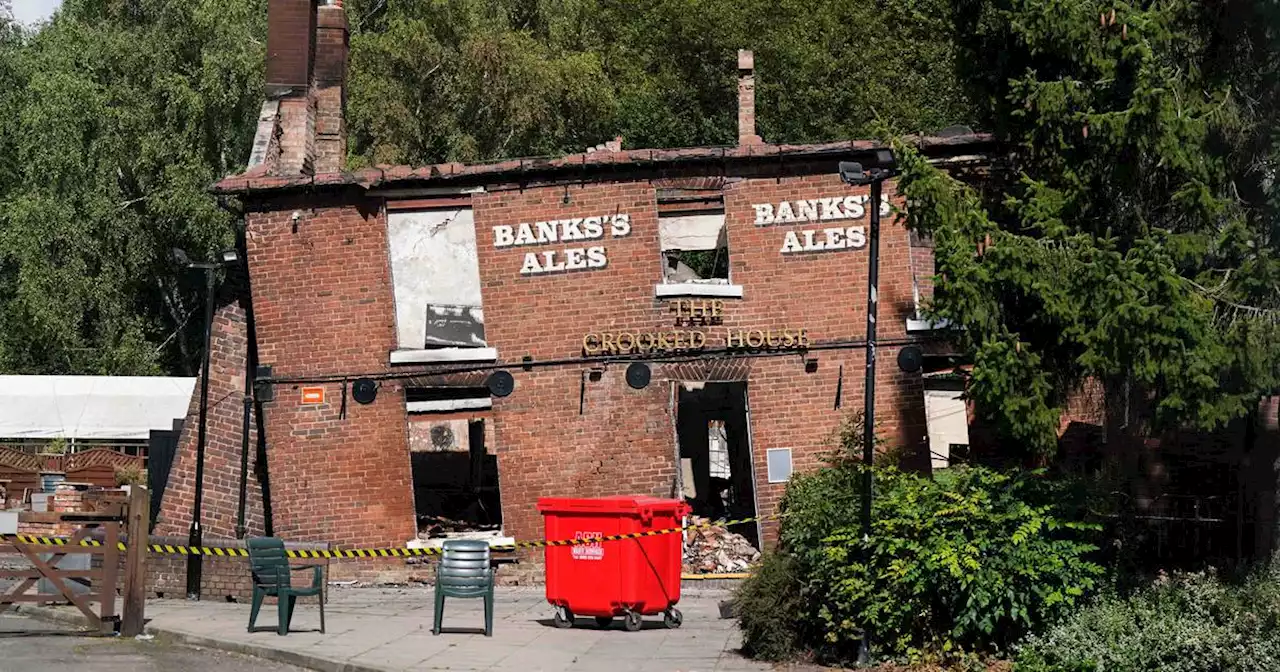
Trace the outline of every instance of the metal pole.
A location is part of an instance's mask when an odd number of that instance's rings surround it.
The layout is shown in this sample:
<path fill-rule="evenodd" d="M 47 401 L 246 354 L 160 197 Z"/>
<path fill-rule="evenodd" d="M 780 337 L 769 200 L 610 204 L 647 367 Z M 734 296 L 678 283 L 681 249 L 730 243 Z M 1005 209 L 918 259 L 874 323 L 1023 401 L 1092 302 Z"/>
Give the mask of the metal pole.
<path fill-rule="evenodd" d="M 872 522 L 872 496 L 873 476 L 870 468 L 873 462 L 875 442 L 875 386 L 876 364 L 876 327 L 878 296 L 878 274 L 879 260 L 878 256 L 880 217 L 881 180 L 872 180 L 871 185 L 871 203 L 869 242 L 869 274 L 866 335 L 866 368 L 864 424 L 862 527 L 865 539 L 870 537 Z"/>
<path fill-rule="evenodd" d="M 189 533 L 189 547 L 202 547 L 201 517 L 203 494 L 203 475 L 206 439 L 211 339 L 214 303 L 214 268 L 204 268 L 206 280 L 205 333 L 201 375 L 201 391 L 197 445 L 195 487 L 192 520 Z M 200 600 L 200 587 L 202 572 L 202 555 L 189 555 L 187 565 L 187 596 L 189 600 Z"/>
<path fill-rule="evenodd" d="M 876 366 L 876 326 L 878 301 L 879 239 L 881 196 L 881 180 L 873 177 L 870 186 L 869 270 L 866 335 L 866 375 L 864 387 L 865 406 L 864 411 L 864 437 L 862 499 L 862 527 L 865 543 L 870 541 L 872 527 L 872 513 L 873 465 L 875 445 L 875 388 Z M 864 666 L 870 663 L 871 634 L 869 629 L 864 627 L 857 658 L 858 665 Z"/>

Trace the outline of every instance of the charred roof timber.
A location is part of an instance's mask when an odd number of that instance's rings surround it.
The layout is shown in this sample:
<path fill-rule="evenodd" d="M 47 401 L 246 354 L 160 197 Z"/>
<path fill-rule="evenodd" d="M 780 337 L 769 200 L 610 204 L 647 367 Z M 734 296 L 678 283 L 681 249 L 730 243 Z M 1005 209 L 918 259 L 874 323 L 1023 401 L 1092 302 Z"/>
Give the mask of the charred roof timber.
<path fill-rule="evenodd" d="M 364 169 L 360 171 L 311 175 L 273 176 L 257 170 L 224 179 L 213 187 L 215 194 L 270 194 L 298 191 L 337 190 L 354 187 L 366 190 L 442 186 L 458 187 L 512 183 L 529 187 L 563 183 L 567 181 L 617 181 L 627 179 L 666 177 L 663 170 L 708 170 L 731 177 L 753 177 L 776 172 L 779 163 L 826 163 L 830 169 L 816 172 L 834 172 L 840 160 L 862 161 L 865 165 L 875 165 L 877 154 L 887 148 L 881 141 L 853 140 L 818 144 L 786 145 L 761 144 L 726 147 L 630 150 L 569 155 L 557 158 L 515 159 L 489 163 L 466 164 L 450 163 L 419 167 L 403 166 Z M 939 162 L 982 162 L 995 145 L 991 134 L 975 133 L 950 136 L 910 136 L 905 139 L 920 149 L 929 159 Z"/>

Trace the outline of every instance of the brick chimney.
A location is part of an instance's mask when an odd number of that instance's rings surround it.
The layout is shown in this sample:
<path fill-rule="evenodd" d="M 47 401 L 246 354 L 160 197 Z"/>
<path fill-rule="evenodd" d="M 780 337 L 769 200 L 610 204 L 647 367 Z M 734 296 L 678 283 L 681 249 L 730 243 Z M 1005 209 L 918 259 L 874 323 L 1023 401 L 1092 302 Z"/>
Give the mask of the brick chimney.
<path fill-rule="evenodd" d="M 319 7 L 316 34 L 313 90 L 316 103 L 315 173 L 338 172 L 342 170 L 346 152 L 345 105 L 345 87 L 349 42 L 349 27 L 342 0 L 330 0 L 327 5 Z"/>
<path fill-rule="evenodd" d="M 749 50 L 738 50 L 738 145 L 754 145 L 763 143 L 761 137 L 756 134 L 755 123 L 755 94 L 754 61 L 753 52 Z"/>
<path fill-rule="evenodd" d="M 341 170 L 346 149 L 344 116 L 345 106 L 345 82 L 348 46 L 348 24 L 341 0 L 269 0 L 265 101 L 260 119 L 254 154 L 249 167 L 265 162 L 270 174 L 291 175 L 336 172 Z"/>

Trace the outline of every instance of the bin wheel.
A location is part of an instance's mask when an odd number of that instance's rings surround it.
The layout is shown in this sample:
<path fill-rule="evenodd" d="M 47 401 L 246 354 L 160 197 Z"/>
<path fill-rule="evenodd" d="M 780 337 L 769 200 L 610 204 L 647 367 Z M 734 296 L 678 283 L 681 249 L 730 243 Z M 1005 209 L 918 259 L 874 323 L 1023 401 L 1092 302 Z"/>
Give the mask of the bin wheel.
<path fill-rule="evenodd" d="M 664 624 L 667 628 L 674 629 L 680 627 L 683 619 L 682 614 L 678 609 L 672 608 L 664 613 Z"/>
<path fill-rule="evenodd" d="M 628 612 L 624 618 L 624 626 L 627 631 L 631 632 L 635 632 L 640 630 L 642 626 L 642 619 L 641 614 L 634 612 Z"/>
<path fill-rule="evenodd" d="M 571 610 L 567 607 L 560 606 L 556 608 L 554 616 L 554 623 L 557 628 L 565 629 L 573 627 L 574 622 L 574 616 Z"/>
<path fill-rule="evenodd" d="M 609 628 L 611 625 L 613 620 L 612 617 L 604 616 L 596 616 L 595 621 L 596 625 L 601 628 Z"/>

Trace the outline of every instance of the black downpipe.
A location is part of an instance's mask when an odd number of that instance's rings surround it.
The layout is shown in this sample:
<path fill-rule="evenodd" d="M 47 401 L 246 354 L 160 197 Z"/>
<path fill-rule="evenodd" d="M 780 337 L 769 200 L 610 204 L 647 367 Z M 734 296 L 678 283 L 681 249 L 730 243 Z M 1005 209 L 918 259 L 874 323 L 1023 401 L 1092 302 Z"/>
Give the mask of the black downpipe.
<path fill-rule="evenodd" d="M 200 380 L 201 384 L 197 443 L 195 485 L 192 517 L 188 540 L 191 547 L 202 547 L 202 530 L 201 521 L 203 494 L 203 478 L 207 425 L 211 335 L 214 310 L 215 295 L 214 290 L 215 282 L 214 278 L 215 268 L 203 268 L 206 281 L 204 343 Z M 195 554 L 188 556 L 187 566 L 186 591 L 189 600 L 200 600 L 202 572 L 202 555 Z"/>
<path fill-rule="evenodd" d="M 250 424 L 253 401 L 253 386 L 256 367 L 256 340 L 253 333 L 252 300 L 249 280 L 247 246 L 243 226 L 237 238 L 237 247 L 242 263 L 243 278 L 241 299 L 245 311 L 246 335 L 245 369 L 244 376 L 242 438 L 239 483 L 236 536 L 239 540 L 246 537 L 246 519 Z"/>
<path fill-rule="evenodd" d="M 222 199 L 218 199 L 218 206 L 236 217 L 241 224 L 237 233 L 236 247 L 242 266 L 241 299 L 246 321 L 246 365 L 243 410 L 241 461 L 236 532 L 237 538 L 243 539 L 247 534 L 247 497 L 249 442 L 251 411 L 253 426 L 257 430 L 254 474 L 261 488 L 262 498 L 264 536 L 273 536 L 269 481 L 267 473 L 264 407 L 254 393 L 259 361 L 259 352 L 248 262 L 247 237 L 247 221 L 243 210 Z"/>

